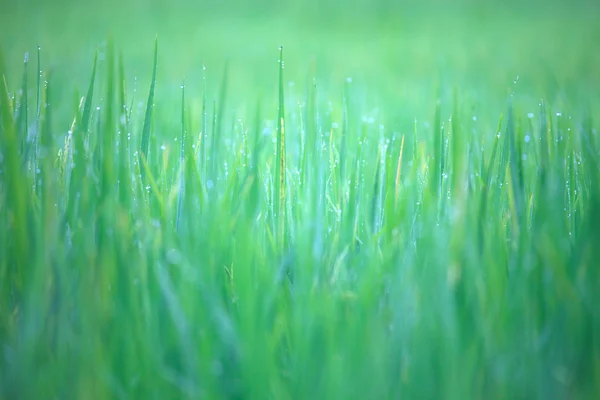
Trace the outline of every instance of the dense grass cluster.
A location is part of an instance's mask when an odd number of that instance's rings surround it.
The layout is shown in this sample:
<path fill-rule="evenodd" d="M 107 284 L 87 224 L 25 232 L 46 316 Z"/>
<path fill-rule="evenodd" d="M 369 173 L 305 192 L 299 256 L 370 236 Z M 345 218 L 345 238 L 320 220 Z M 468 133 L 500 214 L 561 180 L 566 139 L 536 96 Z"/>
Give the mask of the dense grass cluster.
<path fill-rule="evenodd" d="M 340 96 L 329 102 L 311 76 L 302 95 L 289 99 L 281 50 L 278 73 L 277 108 L 263 106 L 271 102 L 249 99 L 253 114 L 227 118 L 228 75 L 225 69 L 216 102 L 207 101 L 206 88 L 182 86 L 178 130 L 158 135 L 155 101 L 158 51 L 155 47 L 152 78 L 143 111 L 136 108 L 123 63 L 109 44 L 103 62 L 94 59 L 87 91 L 72 107 L 72 123 L 66 136 L 54 130 L 52 120 L 57 104 L 70 103 L 38 58 L 35 66 L 26 58 L 22 83 L 0 82 L 0 399 L 109 398 L 166 399 L 170 398 L 341 399 L 424 398 L 465 399 L 561 398 L 590 399 L 600 392 L 600 195 L 599 140 L 591 106 L 583 102 L 557 111 L 543 101 L 535 111 L 515 106 L 509 93 L 505 108 L 497 110 L 497 131 L 486 131 L 455 89 L 451 102 L 430 104 L 432 120 L 427 126 L 416 121 L 411 132 L 397 133 L 363 107 L 349 78 Z M 191 97 L 200 102 L 201 112 L 190 112 Z M 28 80 L 30 69 L 37 71 L 35 83 Z"/>

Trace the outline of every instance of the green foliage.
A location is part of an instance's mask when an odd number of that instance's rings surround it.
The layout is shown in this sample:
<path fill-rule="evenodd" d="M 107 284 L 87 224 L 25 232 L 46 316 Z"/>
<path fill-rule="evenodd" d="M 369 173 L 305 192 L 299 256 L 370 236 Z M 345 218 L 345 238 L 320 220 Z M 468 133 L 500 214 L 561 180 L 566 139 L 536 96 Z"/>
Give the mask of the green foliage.
<path fill-rule="evenodd" d="M 272 79 L 272 93 L 238 87 L 239 71 L 226 61 L 220 83 L 203 69 L 199 84 L 184 83 L 176 96 L 167 91 L 168 73 L 158 73 L 164 59 L 155 40 L 147 102 L 137 106 L 126 53 L 116 52 L 112 40 L 94 53 L 91 71 L 67 71 L 87 78 L 87 90 L 74 107 L 67 86 L 37 59 L 37 87 L 30 88 L 27 60 L 18 91 L 11 88 L 3 61 L 0 66 L 0 398 L 138 398 L 142 399 L 205 398 L 215 399 L 368 398 L 559 398 L 592 399 L 600 390 L 600 270 L 600 170 L 597 131 L 598 96 L 582 77 L 577 96 L 551 96 L 537 105 L 538 92 L 550 91 L 547 74 L 531 75 L 528 87 L 514 86 L 501 108 L 488 91 L 458 86 L 449 97 L 446 78 L 439 85 L 408 92 L 418 106 L 389 96 L 398 87 L 393 73 L 383 74 L 373 87 L 348 79 L 336 83 L 313 65 L 304 81 L 285 81 L 306 64 L 283 63 L 283 49 L 270 55 L 264 74 Z M 490 85 L 501 91 L 507 84 L 489 77 Z M 598 68 L 593 57 L 580 62 Z M 37 98 L 36 110 L 29 106 L 32 94 Z M 476 60 L 476 51 L 461 55 Z"/>

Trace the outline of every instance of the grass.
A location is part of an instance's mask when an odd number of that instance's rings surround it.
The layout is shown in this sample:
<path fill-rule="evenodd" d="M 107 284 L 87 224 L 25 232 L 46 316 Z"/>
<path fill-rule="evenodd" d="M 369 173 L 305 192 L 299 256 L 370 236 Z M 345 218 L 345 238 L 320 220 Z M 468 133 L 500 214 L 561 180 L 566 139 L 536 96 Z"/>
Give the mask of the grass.
<path fill-rule="evenodd" d="M 597 57 L 589 53 L 591 42 L 541 30 L 555 44 L 509 36 L 496 48 L 492 46 L 502 19 L 479 36 L 471 50 L 456 38 L 470 37 L 466 29 L 428 50 L 408 42 L 433 43 L 413 32 L 402 46 L 416 63 L 397 68 L 418 83 L 406 83 L 393 71 L 399 60 L 390 54 L 395 39 L 385 37 L 371 48 L 316 31 L 286 45 L 286 53 L 271 46 L 262 68 L 246 67 L 258 75 L 255 82 L 242 72 L 236 54 L 218 67 L 198 68 L 199 73 L 172 78 L 182 67 L 165 55 L 175 51 L 159 37 L 132 76 L 126 50 L 118 52 L 112 39 L 89 57 L 86 68 L 65 65 L 71 58 L 45 63 L 52 55 L 38 49 L 33 81 L 30 56 L 17 74 L 9 56 L 0 61 L 0 174 L 0 398 L 213 398 L 358 398 L 544 398 L 591 399 L 600 392 L 599 272 L 596 261 L 600 256 L 600 183 L 598 130 Z M 562 17 L 515 23 L 515 31 L 534 34 L 540 26 L 557 27 Z M 305 57 L 301 45 L 313 46 L 324 39 L 316 64 Z M 582 24 L 571 31 L 593 37 L 597 31 Z M 518 81 L 505 80 L 513 65 L 524 74 Z M 87 91 L 81 95 L 65 77 L 68 73 Z M 445 54 L 436 65 L 436 52 L 451 43 Z M 437 67 L 434 77 L 417 69 Z M 442 21 L 433 36 L 446 34 Z M 347 71 L 359 72 L 358 79 L 347 78 Z M 340 52 L 329 60 L 326 48 Z M 382 63 L 369 63 L 368 54 Z M 537 63 L 546 56 L 551 65 Z"/>

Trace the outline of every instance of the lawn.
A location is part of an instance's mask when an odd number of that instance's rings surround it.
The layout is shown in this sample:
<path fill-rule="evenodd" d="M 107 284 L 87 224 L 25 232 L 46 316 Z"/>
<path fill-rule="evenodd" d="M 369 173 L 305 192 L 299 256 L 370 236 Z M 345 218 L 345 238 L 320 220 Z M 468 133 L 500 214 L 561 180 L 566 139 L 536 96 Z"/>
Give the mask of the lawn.
<path fill-rule="evenodd" d="M 26 0 L 0 6 L 0 225 L 0 399 L 595 399 L 600 393 L 600 75 L 600 8 L 593 2 L 507 2 L 502 5 L 464 0 L 452 4 L 431 0 L 419 5 L 381 0 L 283 2 L 116 0 L 95 4 Z"/>

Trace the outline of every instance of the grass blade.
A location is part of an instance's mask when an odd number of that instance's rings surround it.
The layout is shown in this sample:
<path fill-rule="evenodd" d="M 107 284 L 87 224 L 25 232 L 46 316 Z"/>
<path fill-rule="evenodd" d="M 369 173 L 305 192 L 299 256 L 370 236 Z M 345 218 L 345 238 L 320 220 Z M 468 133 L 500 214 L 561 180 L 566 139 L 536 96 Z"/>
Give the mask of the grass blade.
<path fill-rule="evenodd" d="M 118 110 L 119 122 L 118 152 L 119 156 L 119 168 L 118 177 L 119 186 L 118 190 L 119 194 L 119 202 L 124 209 L 129 210 L 130 195 L 132 194 L 130 162 L 130 119 L 127 108 L 125 84 L 125 76 L 122 53 L 119 58 L 119 74 L 118 81 L 119 90 L 119 106 Z"/>
<path fill-rule="evenodd" d="M 275 182 L 274 201 L 275 219 L 277 223 L 275 230 L 279 243 L 283 246 L 285 239 L 285 195 L 286 191 L 285 184 L 286 184 L 285 161 L 286 155 L 285 150 L 285 122 L 284 97 L 283 74 L 284 63 L 283 58 L 283 46 L 281 46 L 279 57 L 279 88 L 278 92 L 279 96 L 277 124 L 277 140 L 275 174 L 274 178 Z"/>
<path fill-rule="evenodd" d="M 84 177 L 87 169 L 89 160 L 86 153 L 85 142 L 89 134 L 89 125 L 91 116 L 93 97 L 97 66 L 98 53 L 96 50 L 94 58 L 91 77 L 89 82 L 82 113 L 76 132 L 74 134 L 73 160 L 74 166 L 71 172 L 69 202 L 67 209 L 70 216 L 71 225 L 74 223 L 76 215 L 75 203 L 79 196 L 83 201 L 87 201 L 87 195 L 83 193 Z M 81 204 L 83 208 L 87 205 Z"/>
<path fill-rule="evenodd" d="M 155 39 L 154 51 L 152 75 L 151 82 L 143 125 L 140 152 L 140 157 L 144 157 L 148 161 L 150 154 L 150 138 L 154 105 L 157 66 L 158 48 L 158 38 Z M 141 168 L 142 186 L 145 186 L 145 168 Z"/>
<path fill-rule="evenodd" d="M 213 123 L 213 127 L 211 139 L 210 154 L 210 173 L 209 175 L 215 185 L 217 180 L 219 167 L 218 158 L 220 139 L 223 134 L 223 120 L 226 101 L 229 72 L 229 67 L 228 62 L 226 62 L 224 68 L 219 94 L 218 107 L 215 107 L 215 113 Z"/>
<path fill-rule="evenodd" d="M 441 192 L 442 177 L 443 165 L 444 143 L 443 132 L 441 124 L 441 103 L 438 99 L 436 106 L 434 120 L 434 140 L 433 165 L 429 186 L 432 196 L 436 199 L 440 198 Z"/>
<path fill-rule="evenodd" d="M 27 77 L 28 73 L 28 60 L 29 56 L 27 52 L 24 57 L 24 63 L 21 90 L 20 89 L 21 96 L 17 112 L 17 135 L 20 137 L 21 145 L 20 151 L 22 155 L 21 159 L 24 165 L 28 162 L 29 145 L 28 130 L 28 81 Z"/>
<path fill-rule="evenodd" d="M 488 199 L 488 191 L 491 184 L 492 174 L 496 159 L 500 140 L 500 134 L 499 134 L 502 125 L 503 115 L 501 115 L 499 119 L 495 137 L 491 156 L 487 166 L 485 169 L 484 180 L 481 191 L 479 212 L 478 219 L 478 246 L 480 255 L 482 255 L 485 237 L 485 227 Z"/>
<path fill-rule="evenodd" d="M 180 153 L 179 163 L 180 165 L 180 186 L 178 195 L 178 199 L 176 215 L 176 223 L 175 225 L 177 233 L 180 231 L 180 222 L 183 203 L 183 194 L 185 190 L 185 178 L 186 180 L 185 172 L 184 157 L 186 136 L 185 123 L 185 83 L 183 83 L 181 87 L 181 130 Z"/>
<path fill-rule="evenodd" d="M 7 283 L 13 283 L 19 293 L 26 282 L 23 271 L 28 267 L 30 244 L 28 233 L 28 221 L 27 206 L 29 202 L 25 188 L 22 184 L 24 176 L 19 158 L 19 144 L 15 128 L 15 124 L 11 110 L 9 93 L 3 70 L 0 70 L 0 76 L 3 84 L 0 90 L 0 152 L 3 156 L 2 168 L 3 172 L 1 179 L 2 186 L 6 185 L 4 191 L 4 200 L 10 216 L 9 225 L 13 240 L 12 252 L 9 253 L 11 261 L 9 265 L 3 264 L 2 276 L 6 278 Z M 8 289 L 7 294 L 12 290 Z"/>

